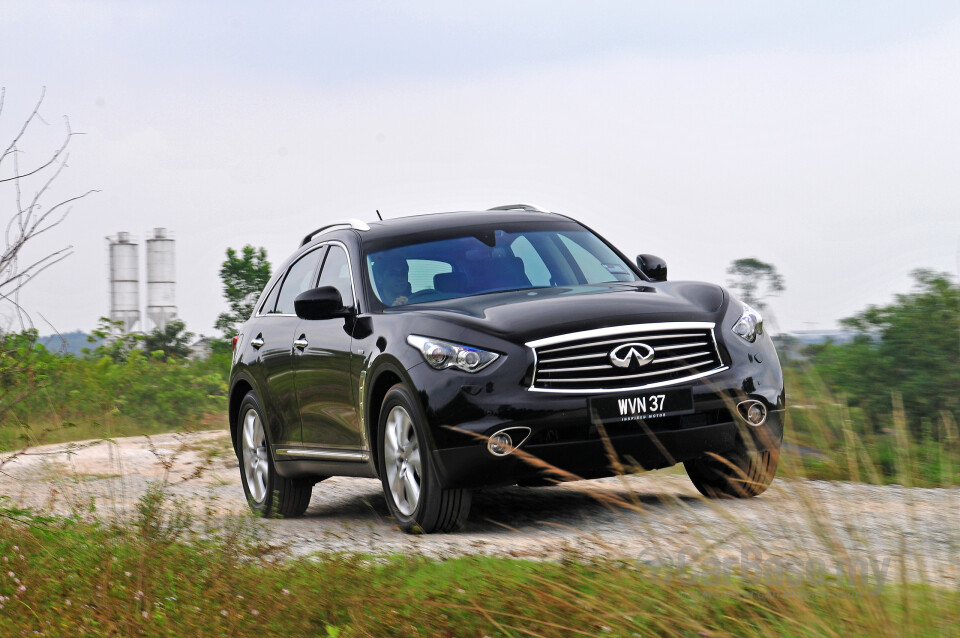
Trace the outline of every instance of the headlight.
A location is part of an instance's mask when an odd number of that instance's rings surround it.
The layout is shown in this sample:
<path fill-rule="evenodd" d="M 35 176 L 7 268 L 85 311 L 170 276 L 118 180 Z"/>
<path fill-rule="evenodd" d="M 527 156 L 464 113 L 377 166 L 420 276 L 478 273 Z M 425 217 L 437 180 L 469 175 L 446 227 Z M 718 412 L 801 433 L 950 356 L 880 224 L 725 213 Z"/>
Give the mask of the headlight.
<path fill-rule="evenodd" d="M 763 318 L 757 311 L 744 302 L 741 316 L 732 328 L 735 333 L 747 341 L 753 343 L 756 339 L 758 335 L 763 333 Z"/>
<path fill-rule="evenodd" d="M 422 336 L 410 335 L 407 339 L 407 343 L 420 351 L 428 364 L 436 370 L 454 367 L 464 371 L 474 373 L 484 368 L 497 359 L 500 355 L 471 347 Z"/>

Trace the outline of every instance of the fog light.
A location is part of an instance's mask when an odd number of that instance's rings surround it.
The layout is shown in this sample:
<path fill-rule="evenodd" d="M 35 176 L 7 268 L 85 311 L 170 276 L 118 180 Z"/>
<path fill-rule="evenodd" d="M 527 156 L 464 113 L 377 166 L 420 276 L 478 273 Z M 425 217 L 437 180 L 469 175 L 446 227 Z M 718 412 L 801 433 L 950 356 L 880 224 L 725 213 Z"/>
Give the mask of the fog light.
<path fill-rule="evenodd" d="M 744 419 L 752 426 L 760 426 L 765 422 L 767 414 L 766 406 L 761 402 L 754 400 L 742 402 L 738 407 L 740 412 Z"/>
<path fill-rule="evenodd" d="M 513 441 L 509 434 L 505 432 L 498 432 L 490 437 L 488 441 L 488 450 L 493 454 L 497 456 L 504 456 L 510 453 L 513 449 Z"/>

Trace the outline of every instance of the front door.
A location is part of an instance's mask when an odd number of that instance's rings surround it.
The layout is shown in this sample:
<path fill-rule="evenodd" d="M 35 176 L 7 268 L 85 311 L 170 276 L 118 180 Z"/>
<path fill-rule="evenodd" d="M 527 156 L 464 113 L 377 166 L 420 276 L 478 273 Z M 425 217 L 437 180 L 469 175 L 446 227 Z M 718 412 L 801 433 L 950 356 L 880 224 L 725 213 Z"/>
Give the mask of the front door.
<path fill-rule="evenodd" d="M 353 322 L 342 317 L 322 320 L 301 320 L 295 331 L 296 385 L 300 409 L 302 441 L 304 446 L 314 448 L 317 453 L 329 452 L 332 460 L 347 460 L 362 449 L 362 435 L 355 406 L 354 385 L 351 374 L 352 338 L 350 331 Z M 349 263 L 345 249 L 338 244 L 330 244 L 320 275 L 317 287 L 334 286 L 339 290 L 345 307 L 353 307 L 355 303 Z"/>
<path fill-rule="evenodd" d="M 262 314 L 261 320 L 256 323 L 260 332 L 249 337 L 258 349 L 265 381 L 261 386 L 268 394 L 262 398 L 269 429 L 269 439 L 274 446 L 289 445 L 299 445 L 301 440 L 301 427 L 295 382 L 297 357 L 293 343 L 300 320 L 295 314 L 293 302 L 297 295 L 311 287 L 315 279 L 324 250 L 320 249 L 305 254 L 290 267 L 280 285 L 276 298 L 271 294 L 266 307 L 261 310 Z"/>

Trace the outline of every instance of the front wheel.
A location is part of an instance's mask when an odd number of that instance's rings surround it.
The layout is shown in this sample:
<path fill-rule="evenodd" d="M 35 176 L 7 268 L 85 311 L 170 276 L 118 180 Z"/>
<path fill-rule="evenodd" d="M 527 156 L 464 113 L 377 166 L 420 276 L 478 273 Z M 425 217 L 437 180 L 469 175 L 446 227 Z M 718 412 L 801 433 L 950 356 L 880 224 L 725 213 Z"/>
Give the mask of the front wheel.
<path fill-rule="evenodd" d="M 397 384 L 387 392 L 382 406 L 378 431 L 379 454 L 379 472 L 387 504 L 396 521 L 404 531 L 429 533 L 435 531 L 448 532 L 462 526 L 468 514 L 471 502 L 471 491 L 463 489 L 443 489 L 440 484 L 430 449 L 430 440 L 410 394 L 402 384 Z"/>
<path fill-rule="evenodd" d="M 741 442 L 735 450 L 730 453 L 714 456 L 708 455 L 683 463 L 690 479 L 701 494 L 711 498 L 749 498 L 761 494 L 767 490 L 775 477 L 779 456 L 779 447 L 768 450 L 750 450 Z"/>
<path fill-rule="evenodd" d="M 302 515 L 309 504 L 313 484 L 310 480 L 284 478 L 277 473 L 269 449 L 262 409 L 255 394 L 251 390 L 242 400 L 239 412 L 239 451 L 243 489 L 249 505 L 254 512 L 265 517 L 275 517 L 290 518 Z"/>

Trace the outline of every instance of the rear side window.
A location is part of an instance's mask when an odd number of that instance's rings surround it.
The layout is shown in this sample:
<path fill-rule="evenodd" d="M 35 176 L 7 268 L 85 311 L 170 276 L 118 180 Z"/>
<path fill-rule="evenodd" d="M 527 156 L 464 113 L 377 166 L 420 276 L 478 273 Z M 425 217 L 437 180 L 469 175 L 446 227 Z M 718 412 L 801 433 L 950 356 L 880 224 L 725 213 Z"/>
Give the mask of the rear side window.
<path fill-rule="evenodd" d="M 295 314 L 294 299 L 301 293 L 314 287 L 314 276 L 317 270 L 319 260 L 324 250 L 313 250 L 302 257 L 290 267 L 280 289 L 275 312 L 283 314 Z"/>

